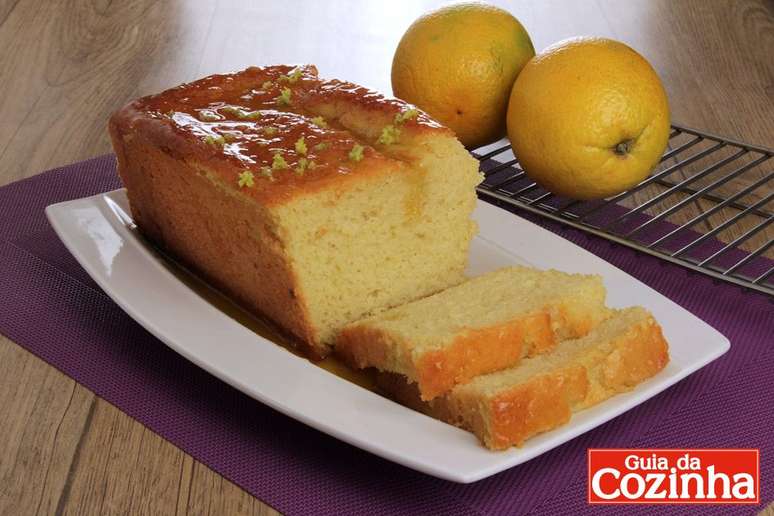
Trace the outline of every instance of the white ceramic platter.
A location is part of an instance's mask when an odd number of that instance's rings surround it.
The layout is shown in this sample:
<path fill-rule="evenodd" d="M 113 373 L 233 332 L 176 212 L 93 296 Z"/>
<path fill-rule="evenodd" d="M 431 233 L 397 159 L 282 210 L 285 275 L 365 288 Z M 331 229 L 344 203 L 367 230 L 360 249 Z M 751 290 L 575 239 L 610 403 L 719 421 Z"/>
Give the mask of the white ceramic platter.
<path fill-rule="evenodd" d="M 48 206 L 48 218 L 67 248 L 107 294 L 132 317 L 179 354 L 239 390 L 285 414 L 330 435 L 392 461 L 433 476 L 457 482 L 473 482 L 525 462 L 605 422 L 648 399 L 725 353 L 730 342 L 714 329 L 668 299 L 599 258 L 552 233 L 492 205 L 480 201 L 475 212 L 481 231 L 472 244 L 470 274 L 478 274 L 511 264 L 525 264 L 571 272 L 596 273 L 604 278 L 610 306 L 623 307 L 638 303 L 650 309 L 661 324 L 670 346 L 671 361 L 663 371 L 637 388 L 575 415 L 567 425 L 528 440 L 522 448 L 501 452 L 486 451 L 471 434 L 408 409 L 322 369 L 249 330 L 209 302 L 176 277 L 134 229 L 124 190 Z"/>

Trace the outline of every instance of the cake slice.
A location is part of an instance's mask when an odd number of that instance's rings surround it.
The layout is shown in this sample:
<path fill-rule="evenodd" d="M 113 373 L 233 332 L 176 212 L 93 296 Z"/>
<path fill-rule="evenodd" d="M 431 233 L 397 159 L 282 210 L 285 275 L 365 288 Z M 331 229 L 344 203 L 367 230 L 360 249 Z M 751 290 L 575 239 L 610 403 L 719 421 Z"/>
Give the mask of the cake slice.
<path fill-rule="evenodd" d="M 605 306 L 605 291 L 600 277 L 541 270 L 519 266 L 506 268 L 478 277 L 429 297 L 384 312 L 348 325 L 340 333 L 336 342 L 336 351 L 352 366 L 358 368 L 374 367 L 382 371 L 402 374 L 418 386 L 422 399 L 429 400 L 478 375 L 512 366 L 523 357 L 542 353 L 552 349 L 558 340 L 585 335 L 609 314 Z"/>
<path fill-rule="evenodd" d="M 326 356 L 338 328 L 353 320 L 433 293 L 463 281 L 470 241 L 476 229 L 470 215 L 476 203 L 475 185 L 481 180 L 477 163 L 456 139 L 454 134 L 412 106 L 351 83 L 320 79 L 314 66 L 270 66 L 210 77 L 132 102 L 112 115 L 109 128 L 118 163 L 118 170 L 127 192 L 134 219 L 143 235 L 258 315 L 266 316 L 304 343 L 312 356 Z"/>
<path fill-rule="evenodd" d="M 520 445 L 530 437 L 557 427 L 567 422 L 572 412 L 597 404 L 614 395 L 629 389 L 663 369 L 669 360 L 668 346 L 662 335 L 660 327 L 645 309 L 637 307 L 616 312 L 583 338 L 561 341 L 551 353 L 525 359 L 516 367 L 476 377 L 468 383 L 457 386 L 448 394 L 428 402 L 421 400 L 417 388 L 397 374 L 380 374 L 377 383 L 383 391 L 405 405 L 473 432 L 488 448 L 497 450 Z"/>

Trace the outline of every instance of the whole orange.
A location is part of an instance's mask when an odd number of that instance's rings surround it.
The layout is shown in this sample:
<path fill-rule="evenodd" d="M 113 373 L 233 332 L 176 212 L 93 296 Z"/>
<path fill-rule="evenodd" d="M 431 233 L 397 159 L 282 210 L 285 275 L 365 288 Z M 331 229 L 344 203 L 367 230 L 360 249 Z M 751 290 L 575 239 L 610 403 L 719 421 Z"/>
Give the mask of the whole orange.
<path fill-rule="evenodd" d="M 552 45 L 525 66 L 513 86 L 507 114 L 508 135 L 515 153 L 527 175 L 548 190 L 556 194 L 577 199 L 592 199 L 608 197 L 630 188 L 647 177 L 657 164 L 666 146 L 670 129 L 668 100 L 662 84 L 653 68 L 641 55 L 623 43 L 603 38 L 574 38 Z"/>
<path fill-rule="evenodd" d="M 505 10 L 482 3 L 461 3 L 450 5 L 428 13 L 416 20 L 402 37 L 394 55 L 391 74 L 393 91 L 396 96 L 416 105 L 453 130 L 464 145 L 472 149 L 493 142 L 505 135 L 505 118 L 511 87 L 519 72 L 535 52 L 528 34 L 519 21 Z"/>

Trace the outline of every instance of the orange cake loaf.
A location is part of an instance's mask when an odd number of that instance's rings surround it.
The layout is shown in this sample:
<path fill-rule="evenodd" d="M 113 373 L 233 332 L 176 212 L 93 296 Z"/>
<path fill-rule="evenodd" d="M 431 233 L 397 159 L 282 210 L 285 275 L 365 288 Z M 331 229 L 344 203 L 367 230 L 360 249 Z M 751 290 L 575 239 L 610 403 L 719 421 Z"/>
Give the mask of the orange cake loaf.
<path fill-rule="evenodd" d="M 662 335 L 660 327 L 645 309 L 637 307 L 616 312 L 584 337 L 560 342 L 552 352 L 523 360 L 518 366 L 477 377 L 465 384 L 459 385 L 447 394 L 430 401 L 421 401 L 417 387 L 396 374 L 379 374 L 377 382 L 382 390 L 396 400 L 414 409 L 471 431 L 490 449 L 505 449 L 515 445 L 520 446 L 529 437 L 555 428 L 569 421 L 572 412 L 597 404 L 614 395 L 629 389 L 663 369 L 669 360 L 668 346 Z"/>
<path fill-rule="evenodd" d="M 383 371 L 401 374 L 417 385 L 423 399 L 431 399 L 480 374 L 502 369 L 516 364 L 521 358 L 549 351 L 559 339 L 583 336 L 609 315 L 605 303 L 605 290 L 600 277 L 541 270 L 518 266 L 506 268 L 474 278 L 429 297 L 395 308 L 345 326 L 336 340 L 336 351 L 351 365 L 357 368 L 373 367 Z"/>
<path fill-rule="evenodd" d="M 475 187 L 480 180 L 477 163 L 450 132 L 410 105 L 347 82 L 320 79 L 314 66 L 272 66 L 210 77 L 134 101 L 112 115 L 109 126 L 121 178 L 126 187 L 134 219 L 144 235 L 252 311 L 269 318 L 303 342 L 312 356 L 325 357 L 337 330 L 348 322 L 438 291 L 462 281 L 470 241 L 476 229 L 470 215 L 476 202 Z"/>

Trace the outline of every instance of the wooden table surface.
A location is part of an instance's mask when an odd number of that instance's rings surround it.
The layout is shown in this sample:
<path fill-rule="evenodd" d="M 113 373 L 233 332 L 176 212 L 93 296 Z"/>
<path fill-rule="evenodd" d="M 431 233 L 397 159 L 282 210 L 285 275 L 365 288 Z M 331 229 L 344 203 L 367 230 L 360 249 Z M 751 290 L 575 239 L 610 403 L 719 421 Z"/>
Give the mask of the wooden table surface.
<path fill-rule="evenodd" d="M 388 92 L 391 55 L 403 31 L 421 12 L 442 2 L 393 1 L 388 11 L 382 2 L 301 2 L 106 0 L 0 0 L 0 164 L 0 186 L 51 168 L 111 151 L 104 125 L 110 112 L 131 99 L 212 73 L 238 69 L 253 64 L 314 62 L 325 76 L 340 77 Z M 0 514 L 68 513 L 73 514 L 274 514 L 274 510 L 156 435 L 86 389 L 0 335 Z M 517 0 L 501 2 L 525 24 L 538 50 L 555 41 L 575 35 L 601 35 L 625 41 L 649 59 L 666 83 L 675 122 L 764 146 L 774 147 L 774 3 L 768 0 L 599 0 L 595 2 Z"/>

